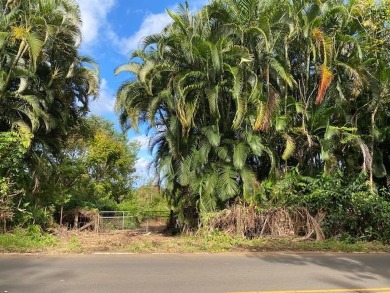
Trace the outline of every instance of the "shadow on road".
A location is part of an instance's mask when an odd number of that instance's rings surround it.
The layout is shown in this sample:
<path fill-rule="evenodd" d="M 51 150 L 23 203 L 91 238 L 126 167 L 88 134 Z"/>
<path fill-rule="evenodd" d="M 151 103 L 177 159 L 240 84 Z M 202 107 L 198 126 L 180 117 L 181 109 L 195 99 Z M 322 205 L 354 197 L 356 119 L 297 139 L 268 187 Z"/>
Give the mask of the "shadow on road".
<path fill-rule="evenodd" d="M 63 260 L 55 257 L 48 257 L 49 261 L 42 262 L 39 256 L 26 255 L 15 258 L 11 256 L 10 260 L 3 259 L 0 263 L 5 266 L 3 270 L 0 270 L 0 292 L 8 291 L 9 292 L 23 292 L 22 288 L 26 288 L 26 284 L 29 284 L 29 287 L 35 289 L 30 292 L 47 292 L 53 289 L 53 287 L 61 287 L 61 283 L 65 280 L 73 279 L 76 273 L 62 265 Z M 17 276 L 18 282 L 8 281 L 6 276 L 12 275 Z M 52 283 L 48 283 L 47 280 L 57 280 L 57 285 L 53 285 Z"/>
<path fill-rule="evenodd" d="M 299 270 L 304 266 L 311 266 L 315 272 L 317 266 L 319 272 L 326 269 L 338 272 L 334 277 L 330 274 L 315 277 L 320 281 L 330 285 L 335 288 L 345 289 L 356 288 L 375 288 L 383 287 L 383 283 L 387 283 L 386 287 L 390 287 L 390 254 L 364 254 L 312 253 L 304 253 L 300 254 L 292 253 L 277 253 L 269 254 L 251 253 L 246 256 L 250 258 L 259 258 L 262 262 L 266 262 L 274 264 L 280 264 L 289 265 L 291 270 Z"/>

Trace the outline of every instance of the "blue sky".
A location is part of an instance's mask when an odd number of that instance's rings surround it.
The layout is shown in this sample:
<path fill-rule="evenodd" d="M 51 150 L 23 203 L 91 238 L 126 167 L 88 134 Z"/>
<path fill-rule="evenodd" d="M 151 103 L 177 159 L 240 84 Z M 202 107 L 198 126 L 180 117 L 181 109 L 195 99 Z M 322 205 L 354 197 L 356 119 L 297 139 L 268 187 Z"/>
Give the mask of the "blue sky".
<path fill-rule="evenodd" d="M 100 98 L 91 103 L 91 113 L 105 117 L 115 123 L 119 129 L 118 118 L 114 112 L 115 94 L 119 86 L 125 81 L 132 78 L 130 75 L 122 74 L 118 76 L 113 75 L 115 68 L 129 61 L 130 52 L 138 47 L 142 38 L 148 35 L 160 32 L 171 20 L 165 9 L 175 10 L 179 3 L 185 2 L 182 0 L 76 0 L 80 6 L 83 24 L 82 30 L 83 38 L 81 49 L 81 54 L 90 56 L 99 64 L 101 83 Z M 152 158 L 147 150 L 149 140 L 144 129 L 138 133 L 132 131 L 128 132 L 129 140 L 138 140 L 141 146 L 136 165 L 137 173 L 140 179 L 137 185 L 146 183 L 152 174 L 148 172 L 147 167 Z M 209 2 L 208 0 L 188 0 L 191 9 L 196 10 Z"/>

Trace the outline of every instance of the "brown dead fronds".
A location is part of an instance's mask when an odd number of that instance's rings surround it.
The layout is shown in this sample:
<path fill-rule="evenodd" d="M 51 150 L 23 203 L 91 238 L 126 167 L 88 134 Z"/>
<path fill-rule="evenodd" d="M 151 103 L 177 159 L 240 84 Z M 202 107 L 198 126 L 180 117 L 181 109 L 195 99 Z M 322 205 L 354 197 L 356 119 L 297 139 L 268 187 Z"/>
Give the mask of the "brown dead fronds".
<path fill-rule="evenodd" d="M 206 230 L 213 231 L 217 230 L 228 234 L 250 238 L 266 236 L 281 237 L 295 237 L 299 240 L 303 240 L 315 237 L 317 241 L 325 240 L 325 236 L 320 225 L 325 216 L 321 211 L 317 215 L 312 216 L 307 209 L 303 207 L 287 209 L 288 208 L 278 208 L 261 211 L 257 211 L 251 206 L 249 207 L 245 206 L 237 205 L 231 208 L 223 211 L 211 214 L 203 218 L 203 226 Z"/>

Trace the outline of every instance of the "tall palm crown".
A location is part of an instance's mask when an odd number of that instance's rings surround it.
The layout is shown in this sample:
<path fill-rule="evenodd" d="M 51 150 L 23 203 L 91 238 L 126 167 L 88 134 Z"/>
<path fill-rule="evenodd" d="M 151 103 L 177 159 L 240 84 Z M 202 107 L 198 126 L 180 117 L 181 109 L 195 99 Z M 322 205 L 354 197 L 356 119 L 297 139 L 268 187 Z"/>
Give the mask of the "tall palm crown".
<path fill-rule="evenodd" d="M 86 66 L 87 63 L 94 64 L 91 59 L 79 56 L 77 47 L 81 39 L 80 28 L 81 22 L 79 7 L 72 0 L 44 0 L 22 1 L 1 1 L 2 11 L 0 18 L 0 55 L 1 59 L 0 70 L 0 131 L 7 131 L 13 128 L 22 128 L 38 137 L 42 135 L 55 136 L 65 134 L 67 128 L 81 115 L 87 110 L 89 96 L 97 95 L 98 83 L 98 73 L 94 67 Z"/>
<path fill-rule="evenodd" d="M 372 60 L 388 60 L 388 49 L 383 43 L 374 45 L 377 39 L 388 39 L 387 10 L 388 3 L 367 3 L 363 1 L 348 2 L 336 0 L 322 1 L 301 1 L 215 0 L 193 15 L 187 6 L 181 5 L 177 13 L 168 11 L 173 21 L 162 33 L 145 38 L 143 48 L 133 52 L 133 61 L 118 68 L 116 72 L 129 71 L 137 77 L 134 81 L 124 83 L 118 91 L 117 106 L 123 126 L 137 128 L 140 122 L 146 122 L 157 131 L 151 142 L 151 149 L 155 149 L 155 164 L 169 191 L 173 206 L 179 212 L 193 214 L 222 207 L 236 200 L 251 202 L 259 195 L 257 190 L 261 181 L 281 176 L 291 168 L 298 168 L 303 174 L 312 176 L 338 168 L 355 172 L 362 169 L 373 174 L 375 155 L 379 146 L 372 139 L 377 122 L 362 123 L 358 116 L 376 116 L 377 99 L 388 95 L 386 83 L 388 76 L 381 65 Z M 381 111 L 381 119 L 388 119 L 388 112 Z M 383 111 L 389 104 L 382 99 Z M 363 105 L 373 105 L 370 109 Z"/>

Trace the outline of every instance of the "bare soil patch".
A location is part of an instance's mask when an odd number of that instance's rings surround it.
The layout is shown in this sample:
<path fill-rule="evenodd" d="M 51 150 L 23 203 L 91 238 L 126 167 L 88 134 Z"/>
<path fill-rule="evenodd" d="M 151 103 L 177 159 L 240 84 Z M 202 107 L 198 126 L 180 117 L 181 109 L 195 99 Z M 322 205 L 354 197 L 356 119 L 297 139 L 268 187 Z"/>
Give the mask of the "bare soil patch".
<path fill-rule="evenodd" d="M 107 232 L 83 231 L 59 229 L 54 233 L 60 243 L 58 247 L 53 250 L 54 253 L 64 253 L 71 252 L 82 253 L 105 252 L 138 252 L 149 243 L 154 243 L 156 246 L 162 242 L 172 241 L 172 237 L 164 233 L 165 226 L 165 222 L 154 220 L 150 220 L 150 221 L 143 223 L 140 228 L 129 230 L 115 230 Z"/>
<path fill-rule="evenodd" d="M 58 229 L 54 231 L 47 245 L 40 242 L 27 246 L 19 244 L 15 246 L 15 241 L 11 239 L 3 243 L 3 248 L 0 252 L 6 253 L 11 252 L 54 254 L 127 253 L 208 253 L 231 252 L 256 252 L 271 251 L 318 252 L 322 251 L 333 252 L 390 252 L 390 245 L 377 242 L 366 242 L 348 243 L 332 239 L 321 241 L 292 237 L 273 237 L 267 236 L 250 239 L 231 235 L 224 232 L 216 231 L 208 233 L 202 232 L 191 235 L 182 235 L 174 236 L 164 233 L 165 222 L 151 221 L 143 224 L 137 230 L 113 231 L 106 233 L 98 233 L 94 231 Z"/>

